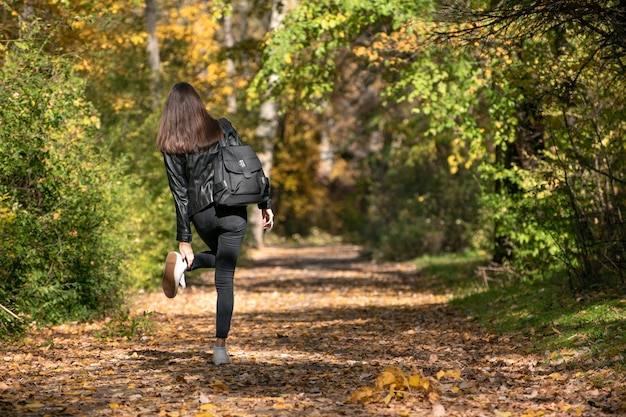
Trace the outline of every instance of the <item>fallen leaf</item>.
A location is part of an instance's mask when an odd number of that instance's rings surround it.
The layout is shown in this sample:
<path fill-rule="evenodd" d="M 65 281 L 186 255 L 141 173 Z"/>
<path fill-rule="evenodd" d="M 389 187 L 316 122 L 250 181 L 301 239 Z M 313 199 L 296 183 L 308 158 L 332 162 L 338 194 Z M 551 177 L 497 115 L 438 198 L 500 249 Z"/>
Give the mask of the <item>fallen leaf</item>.
<path fill-rule="evenodd" d="M 44 405 L 43 403 L 39 402 L 33 402 L 25 404 L 24 408 L 31 410 L 36 410 L 43 407 Z"/>
<path fill-rule="evenodd" d="M 374 392 L 371 388 L 367 387 L 359 387 L 346 402 L 353 403 L 364 403 L 369 402 Z"/>
<path fill-rule="evenodd" d="M 212 388 L 215 393 L 226 393 L 230 391 L 230 389 L 228 385 L 227 385 L 223 382 L 219 380 L 215 380 L 211 385 Z"/>
<path fill-rule="evenodd" d="M 447 414 L 446 410 L 442 404 L 438 403 L 434 404 L 431 413 L 432 417 L 445 417 Z"/>

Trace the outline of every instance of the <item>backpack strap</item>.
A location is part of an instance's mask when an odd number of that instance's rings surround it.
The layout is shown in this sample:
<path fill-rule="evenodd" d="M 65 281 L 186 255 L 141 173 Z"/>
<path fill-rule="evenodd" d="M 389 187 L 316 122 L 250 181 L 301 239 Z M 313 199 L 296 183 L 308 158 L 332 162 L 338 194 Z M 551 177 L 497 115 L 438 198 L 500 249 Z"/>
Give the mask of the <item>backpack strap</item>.
<path fill-rule="evenodd" d="M 225 118 L 220 118 L 218 121 L 221 127 L 223 132 L 223 136 L 220 140 L 220 146 L 224 147 L 229 146 L 234 146 L 241 145 L 242 142 L 238 135 L 236 131 L 230 122 L 230 121 Z"/>

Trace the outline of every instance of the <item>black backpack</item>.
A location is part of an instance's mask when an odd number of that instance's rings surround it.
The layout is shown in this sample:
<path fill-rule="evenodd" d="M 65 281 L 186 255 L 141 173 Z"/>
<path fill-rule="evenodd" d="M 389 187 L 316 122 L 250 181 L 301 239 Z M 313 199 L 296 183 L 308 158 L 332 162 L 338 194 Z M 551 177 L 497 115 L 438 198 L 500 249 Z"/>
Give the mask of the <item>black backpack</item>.
<path fill-rule="evenodd" d="M 252 204 L 260 204 L 266 202 L 270 199 L 270 185 L 269 180 L 265 175 L 260 161 L 256 153 L 251 146 L 243 144 L 237 133 L 228 120 L 219 119 L 224 135 L 219 144 L 218 154 L 214 162 L 214 172 L 213 195 L 216 206 L 244 206 Z"/>

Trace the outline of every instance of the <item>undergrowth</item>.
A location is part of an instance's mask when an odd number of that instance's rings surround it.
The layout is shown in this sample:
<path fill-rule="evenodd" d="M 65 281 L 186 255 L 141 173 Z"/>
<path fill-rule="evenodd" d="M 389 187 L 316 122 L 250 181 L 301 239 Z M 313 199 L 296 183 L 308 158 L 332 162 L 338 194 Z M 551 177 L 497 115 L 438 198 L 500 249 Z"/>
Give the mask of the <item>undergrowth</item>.
<path fill-rule="evenodd" d="M 132 317 L 125 313 L 121 313 L 112 318 L 108 319 L 102 329 L 95 332 L 95 336 L 102 340 L 109 340 L 119 338 L 124 338 L 128 340 L 139 339 L 143 336 L 148 336 L 152 334 L 153 326 L 153 313 L 151 312 L 144 311 L 141 316 Z"/>
<path fill-rule="evenodd" d="M 572 290 L 562 272 L 549 275 L 521 276 L 508 268 L 491 266 L 485 256 L 478 253 L 469 254 L 417 258 L 415 262 L 421 274 L 434 277 L 435 284 L 451 296 L 451 306 L 467 316 L 475 319 L 489 331 L 518 337 L 530 342 L 531 349 L 536 353 L 546 354 L 551 361 L 562 361 L 567 366 L 579 367 L 591 369 L 595 366 L 611 366 L 622 372 L 626 371 L 626 287 L 623 283 L 581 291 Z"/>

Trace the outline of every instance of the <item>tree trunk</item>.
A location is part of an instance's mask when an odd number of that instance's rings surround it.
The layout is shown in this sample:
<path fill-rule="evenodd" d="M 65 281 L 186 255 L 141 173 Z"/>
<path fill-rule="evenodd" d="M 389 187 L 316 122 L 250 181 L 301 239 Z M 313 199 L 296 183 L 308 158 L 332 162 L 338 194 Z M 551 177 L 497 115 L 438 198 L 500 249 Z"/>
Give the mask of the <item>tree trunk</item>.
<path fill-rule="evenodd" d="M 231 86 L 231 91 L 227 98 L 227 111 L 229 115 L 235 114 L 237 110 L 237 101 L 235 92 L 236 78 L 235 64 L 231 56 L 234 43 L 234 37 L 232 31 L 232 16 L 228 13 L 224 18 L 224 41 L 227 49 L 226 70 L 227 81 Z"/>
<path fill-rule="evenodd" d="M 334 153 L 331 141 L 331 132 L 333 128 L 334 120 L 330 117 L 325 118 L 325 125 L 320 134 L 320 143 L 319 148 L 320 160 L 317 172 L 317 175 L 325 181 L 328 180 L 332 172 L 334 164 Z"/>
<path fill-rule="evenodd" d="M 259 157 L 263 165 L 264 171 L 269 178 L 272 167 L 273 159 L 274 140 L 277 135 L 279 122 L 278 118 L 277 103 L 271 98 L 263 102 L 260 108 L 259 115 L 259 124 L 254 134 L 261 140 L 262 146 L 262 150 Z M 269 27 L 270 32 L 276 28 L 282 20 L 285 12 L 282 0 L 274 0 L 272 10 Z M 260 216 L 255 213 L 250 219 L 250 226 L 254 236 L 254 240 L 257 247 L 261 247 L 264 245 L 263 238 L 263 230 Z M 276 78 L 276 75 L 272 75 L 271 78 Z"/>
<path fill-rule="evenodd" d="M 152 111 L 158 111 L 161 99 L 160 95 L 161 91 L 160 57 L 158 39 L 156 31 L 157 25 L 157 15 L 158 11 L 156 3 L 156 0 L 145 0 L 145 13 L 147 37 L 147 51 L 150 74 L 150 84 L 152 104 Z"/>

